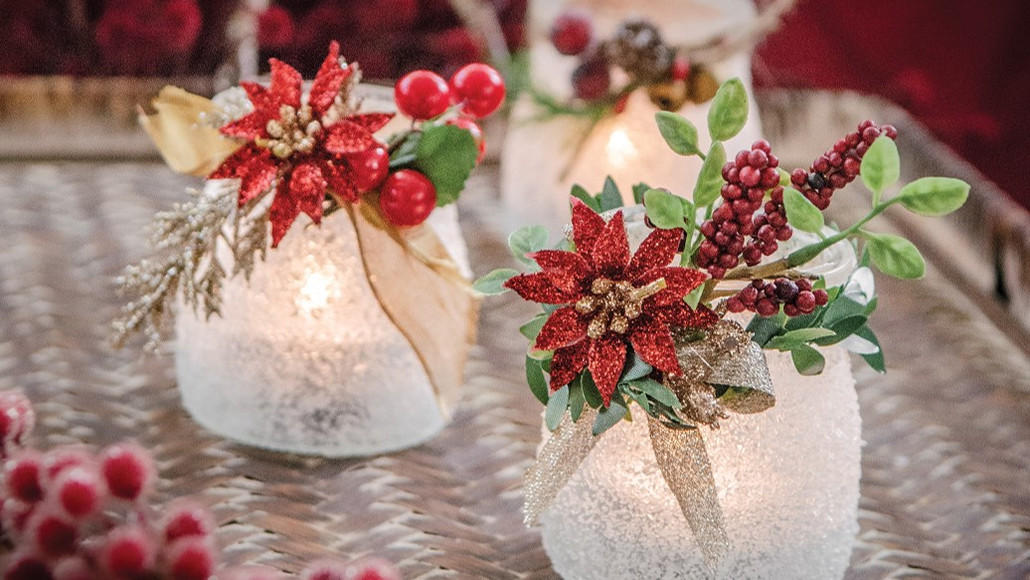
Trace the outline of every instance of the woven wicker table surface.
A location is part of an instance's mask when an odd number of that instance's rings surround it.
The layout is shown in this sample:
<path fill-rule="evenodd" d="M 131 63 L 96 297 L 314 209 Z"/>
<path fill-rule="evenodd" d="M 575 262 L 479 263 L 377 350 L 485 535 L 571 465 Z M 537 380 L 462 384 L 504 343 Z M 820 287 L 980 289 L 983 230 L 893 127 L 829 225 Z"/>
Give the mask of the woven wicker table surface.
<path fill-rule="evenodd" d="M 143 357 L 136 350 L 114 351 L 107 344 L 109 323 L 121 306 L 111 281 L 123 266 L 145 255 L 146 228 L 153 213 L 183 198 L 183 187 L 196 184 L 156 163 L 0 162 L 0 388 L 24 388 L 37 405 L 39 447 L 80 442 L 99 447 L 129 437 L 152 449 L 160 467 L 159 501 L 189 494 L 212 508 L 219 524 L 218 537 L 229 563 L 262 563 L 294 573 L 315 557 L 351 558 L 373 553 L 398 563 L 405 578 L 555 578 L 537 532 L 521 525 L 522 481 L 540 438 L 540 407 L 523 383 L 524 344 L 516 329 L 533 308 L 511 296 L 486 300 L 461 402 L 453 423 L 436 439 L 416 449 L 373 458 L 329 461 L 263 453 L 224 440 L 196 425 L 179 404 L 170 357 Z M 980 313 L 981 298 L 961 293 L 932 261 L 927 279 L 905 285 L 880 277 L 880 311 L 874 323 L 888 354 L 889 373 L 880 376 L 856 364 L 865 440 L 859 534 L 847 578 L 1030 578 L 1030 368 L 1024 347 Z M 515 222 L 497 210 L 496 166 L 480 169 L 459 205 L 476 274 L 509 263 L 504 237 Z"/>

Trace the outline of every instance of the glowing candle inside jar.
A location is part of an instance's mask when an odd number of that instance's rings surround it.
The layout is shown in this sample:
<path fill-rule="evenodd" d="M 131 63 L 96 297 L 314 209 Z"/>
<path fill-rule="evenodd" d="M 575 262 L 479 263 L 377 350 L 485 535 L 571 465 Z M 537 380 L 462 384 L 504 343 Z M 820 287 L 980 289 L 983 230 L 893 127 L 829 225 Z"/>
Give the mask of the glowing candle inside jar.
<path fill-rule="evenodd" d="M 241 275 L 226 281 L 221 314 L 207 318 L 185 310 L 177 317 L 176 370 L 184 405 L 199 423 L 220 434 L 256 446 L 285 451 L 330 456 L 352 456 L 387 452 L 415 445 L 435 435 L 448 421 L 419 357 L 380 304 L 369 283 L 350 218 L 341 214 L 324 220 L 320 227 L 299 221 L 247 280 Z M 453 205 L 433 213 L 430 223 L 452 255 L 462 262 L 465 253 Z"/>

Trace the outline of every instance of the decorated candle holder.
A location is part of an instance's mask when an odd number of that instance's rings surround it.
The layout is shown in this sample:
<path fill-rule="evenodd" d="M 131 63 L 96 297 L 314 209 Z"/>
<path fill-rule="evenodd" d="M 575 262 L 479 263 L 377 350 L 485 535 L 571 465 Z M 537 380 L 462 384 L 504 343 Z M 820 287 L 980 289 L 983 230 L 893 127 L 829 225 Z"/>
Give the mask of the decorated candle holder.
<path fill-rule="evenodd" d="M 463 379 L 464 362 L 475 328 L 479 303 L 469 284 L 470 269 L 453 205 L 482 153 L 481 131 L 473 120 L 491 114 L 503 101 L 504 88 L 498 72 L 482 64 L 467 65 L 447 81 L 428 71 L 416 71 L 398 81 L 391 99 L 358 84 L 359 69 L 340 60 L 335 42 L 317 75 L 306 91 L 296 70 L 273 58 L 270 87 L 249 82 L 209 100 L 167 87 L 153 104 L 158 113 L 140 119 L 173 169 L 208 178 L 193 200 L 157 216 L 155 243 L 167 252 L 129 268 L 119 282 L 133 298 L 116 324 L 118 340 L 141 330 L 155 347 L 161 340 L 173 302 L 182 311 L 176 320 L 176 370 L 184 405 L 198 422 L 227 437 L 267 449 L 337 457 L 383 453 L 422 443 L 446 425 Z M 393 121 L 396 108 L 408 119 Z"/>
<path fill-rule="evenodd" d="M 683 115 L 699 127 L 706 127 L 711 99 L 721 79 L 738 78 L 750 89 L 750 42 L 724 42 L 727 31 L 747 30 L 757 17 L 751 0 L 713 3 L 695 0 L 634 3 L 631 17 L 624 2 L 597 1 L 531 2 L 531 36 L 528 91 L 514 105 L 501 159 L 501 189 L 506 205 L 532 222 L 545 224 L 553 231 L 560 229 L 566 210 L 563 194 L 576 184 L 592 192 L 600 191 L 607 175 L 626 195 L 625 203 L 633 202 L 628 193 L 635 183 L 660 184 L 680 193 L 691 191 L 701 160 L 681 158 L 668 149 L 652 119 L 660 109 Z M 726 144 L 734 148 L 744 147 L 762 135 L 757 108 L 751 107 L 748 125 Z"/>
<path fill-rule="evenodd" d="M 728 158 L 723 142 L 741 132 L 749 105 L 740 83 L 732 78 L 720 87 L 711 105 L 708 146 L 700 146 L 697 128 L 684 117 L 659 112 L 655 120 L 672 150 L 702 158 L 691 200 L 662 189 L 635 188 L 632 197 L 644 207 L 622 208 L 622 196 L 610 181 L 596 197 L 574 188 L 571 225 L 557 247 L 549 248 L 544 227 L 524 227 L 510 236 L 511 251 L 527 271 L 497 270 L 475 282 L 483 294 L 512 290 L 543 309 L 519 330 L 530 340 L 525 373 L 533 394 L 545 405 L 544 424 L 552 433 L 541 445 L 525 485 L 526 524 L 541 524 L 544 547 L 564 578 L 835 578 L 844 574 L 857 528 L 861 435 L 856 392 L 846 351 L 857 353 L 876 370 L 885 371 L 882 353 L 868 320 L 876 305 L 871 267 L 898 278 L 921 278 L 926 267 L 916 247 L 899 236 L 874 232 L 866 224 L 894 205 L 932 217 L 960 208 L 970 187 L 956 178 L 921 178 L 886 196 L 900 174 L 895 128 L 865 121 L 806 168 L 783 172 L 770 144 L 762 140 Z M 836 193 L 859 177 L 872 195 L 869 214 L 847 227 L 827 227 L 822 213 Z"/>

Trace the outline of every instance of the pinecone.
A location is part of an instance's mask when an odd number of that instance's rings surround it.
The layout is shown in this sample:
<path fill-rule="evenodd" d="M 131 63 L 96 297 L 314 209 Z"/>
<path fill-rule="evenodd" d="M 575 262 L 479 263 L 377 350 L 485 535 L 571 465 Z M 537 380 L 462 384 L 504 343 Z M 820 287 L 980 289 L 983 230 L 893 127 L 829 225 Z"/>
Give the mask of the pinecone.
<path fill-rule="evenodd" d="M 646 20 L 627 20 L 620 24 L 613 39 L 604 47 L 609 60 L 627 72 L 636 82 L 648 83 L 660 80 L 668 75 L 674 59 L 674 51 L 664 43 L 657 27 Z"/>

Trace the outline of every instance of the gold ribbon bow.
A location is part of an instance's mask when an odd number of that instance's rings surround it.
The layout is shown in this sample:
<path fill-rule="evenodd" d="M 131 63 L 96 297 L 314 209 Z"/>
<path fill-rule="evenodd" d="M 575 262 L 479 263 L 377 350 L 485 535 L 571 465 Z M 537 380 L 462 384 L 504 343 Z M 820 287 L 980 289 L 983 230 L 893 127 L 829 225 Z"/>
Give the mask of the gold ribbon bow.
<path fill-rule="evenodd" d="M 727 417 L 726 409 L 739 413 L 756 413 L 770 408 L 775 402 L 771 378 L 761 349 L 736 322 L 721 320 L 706 331 L 700 340 L 688 331 L 675 333 L 676 349 L 683 375 L 665 381 L 684 406 L 680 411 L 681 416 L 695 424 L 694 428 L 678 427 L 648 416 L 650 438 L 658 466 L 693 532 L 709 565 L 714 565 L 725 553 L 729 544 L 717 495 L 712 468 L 699 427 L 702 423 L 718 428 L 718 419 Z M 569 480 L 592 449 L 598 438 L 592 435 L 592 426 L 596 411 L 588 408 L 576 423 L 567 414 L 559 427 L 543 446 L 536 462 L 527 473 L 525 518 L 526 524 L 534 524 Z M 717 399 L 715 389 L 725 389 L 725 393 Z"/>
<path fill-rule="evenodd" d="M 443 416 L 449 418 L 463 380 L 463 370 L 468 351 L 474 342 L 480 300 L 434 231 L 427 226 L 401 230 L 386 223 L 373 203 L 360 202 L 358 209 L 348 204 L 345 212 L 353 224 L 366 277 L 382 309 L 412 347 L 426 372 Z M 140 113 L 139 121 L 171 168 L 180 173 L 206 177 L 245 142 L 223 136 L 215 125 L 205 119 L 222 117 L 225 113 L 209 99 L 170 86 L 164 88 L 152 102 L 155 114 Z"/>

